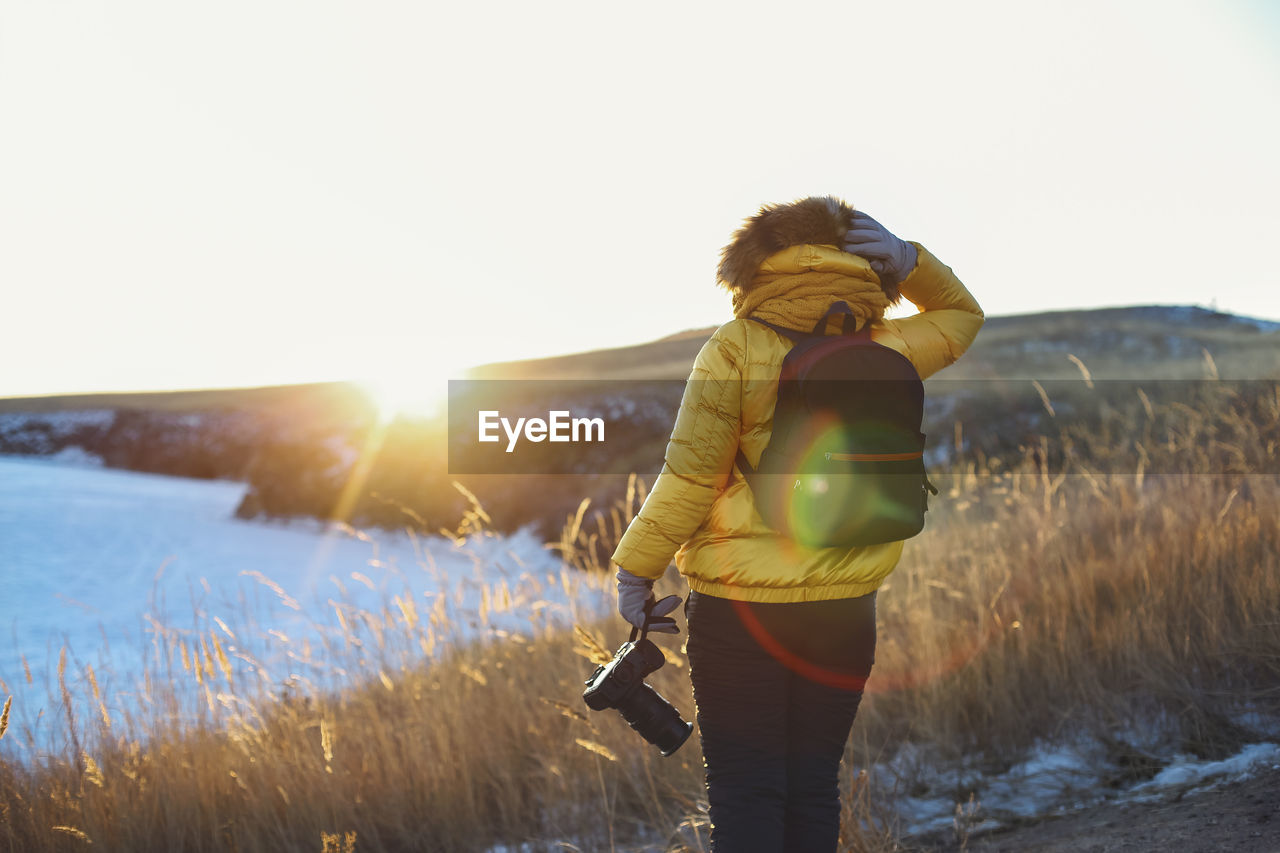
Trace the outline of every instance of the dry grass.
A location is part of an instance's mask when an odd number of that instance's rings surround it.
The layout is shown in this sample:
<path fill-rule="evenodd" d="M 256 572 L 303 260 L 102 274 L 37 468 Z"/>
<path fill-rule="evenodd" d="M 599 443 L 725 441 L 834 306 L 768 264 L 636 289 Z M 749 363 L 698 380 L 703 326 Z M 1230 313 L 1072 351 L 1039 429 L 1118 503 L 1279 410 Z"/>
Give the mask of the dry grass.
<path fill-rule="evenodd" d="M 98 674 L 66 668 L 58 677 L 63 748 L 24 765 L 0 758 L 0 849 L 17 850 L 391 850 L 482 851 L 497 843 L 530 843 L 529 850 L 703 850 L 707 831 L 697 739 L 664 760 L 612 714 L 591 714 L 578 698 L 593 656 L 622 642 L 621 623 L 592 624 L 583 613 L 576 633 L 548 618 L 535 594 L 494 588 L 482 600 L 480 627 L 523 620 L 523 631 L 470 631 L 445 606 L 426 614 L 401 597 L 378 613 L 343 611 L 341 628 L 319 648 L 296 649 L 280 670 L 262 662 L 238 626 L 220 623 L 198 634 L 158 632 L 163 661 L 135 709 L 109 708 L 98 696 Z M 880 647 L 848 757 L 843 850 L 904 850 L 889 806 L 898 790 L 877 790 L 860 769 L 892 754 L 902 743 L 928 744 L 942 756 L 980 753 L 999 769 L 1037 741 L 1086 732 L 1125 751 L 1115 733 L 1158 722 L 1178 747 L 1204 755 L 1227 753 L 1249 736 L 1241 714 L 1280 715 L 1280 488 L 1274 475 L 1247 474 L 1280 454 L 1280 400 L 1261 397 L 1222 405 L 1114 412 L 1111 439 L 1068 433 L 1012 459 L 962 459 L 941 481 L 943 498 L 880 597 Z M 560 546 L 569 562 L 595 565 L 644 496 L 636 483 L 624 507 L 598 514 L 583 506 Z M 672 661 L 652 682 L 689 716 L 692 708 L 684 656 L 667 642 Z M 599 595 L 608 573 L 568 570 L 541 583 L 566 584 L 572 600 Z M 335 674 L 338 690 L 287 675 L 307 662 Z M 1141 460 L 1140 469 L 1121 471 L 1107 455 L 1119 448 Z"/>

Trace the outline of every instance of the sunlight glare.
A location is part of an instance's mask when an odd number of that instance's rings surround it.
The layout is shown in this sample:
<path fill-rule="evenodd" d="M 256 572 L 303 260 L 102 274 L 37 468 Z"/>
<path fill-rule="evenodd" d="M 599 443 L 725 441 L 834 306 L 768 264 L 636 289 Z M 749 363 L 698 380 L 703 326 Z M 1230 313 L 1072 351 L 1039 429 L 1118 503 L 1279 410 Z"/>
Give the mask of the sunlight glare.
<path fill-rule="evenodd" d="M 362 378 L 358 382 L 376 405 L 380 422 L 387 423 L 397 418 L 424 419 L 443 413 L 447 400 L 448 380 L 463 378 L 467 368 L 443 365 L 439 362 L 424 358 L 421 364 L 397 363 L 373 376 Z"/>

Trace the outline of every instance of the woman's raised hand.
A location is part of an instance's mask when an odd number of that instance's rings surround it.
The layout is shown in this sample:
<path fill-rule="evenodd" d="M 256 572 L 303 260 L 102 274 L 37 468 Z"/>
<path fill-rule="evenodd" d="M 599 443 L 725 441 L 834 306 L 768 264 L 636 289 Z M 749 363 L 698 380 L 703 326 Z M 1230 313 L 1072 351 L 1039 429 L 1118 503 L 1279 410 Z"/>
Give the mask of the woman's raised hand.
<path fill-rule="evenodd" d="M 872 268 L 880 278 L 883 284 L 895 285 L 901 282 L 915 266 L 918 254 L 915 246 L 897 237 L 877 221 L 861 211 L 855 211 L 850 229 L 846 234 L 842 248 L 846 252 L 864 257 L 869 261 Z"/>

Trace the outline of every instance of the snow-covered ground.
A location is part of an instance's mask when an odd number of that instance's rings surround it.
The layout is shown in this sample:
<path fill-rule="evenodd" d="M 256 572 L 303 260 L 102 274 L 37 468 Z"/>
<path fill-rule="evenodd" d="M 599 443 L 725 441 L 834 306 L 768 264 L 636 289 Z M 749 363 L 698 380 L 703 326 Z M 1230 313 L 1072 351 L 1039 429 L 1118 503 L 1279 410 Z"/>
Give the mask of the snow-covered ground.
<path fill-rule="evenodd" d="M 0 446 L 16 447 L 33 454 L 51 454 L 78 433 L 86 431 L 105 431 L 110 428 L 116 416 L 115 410 L 106 409 L 87 409 L 53 412 L 0 412 Z"/>
<path fill-rule="evenodd" d="M 68 649 L 68 682 L 83 689 L 85 665 L 92 666 L 108 697 L 107 707 L 127 708 L 138 699 L 143 674 L 162 679 L 171 672 L 176 640 L 194 647 L 215 631 L 237 669 L 262 680 L 318 682 L 343 676 L 340 660 L 326 659 L 322 644 L 361 630 L 381 630 L 360 614 L 415 612 L 444 641 L 486 632 L 529 630 L 537 624 L 606 612 L 608 587 L 567 569 L 531 535 L 473 537 L 463 542 L 378 531 L 358 531 L 306 521 L 284 523 L 246 522 L 232 517 L 245 485 L 66 465 L 43 459 L 0 457 L 0 701 L 13 694 L 12 729 L 0 748 L 22 748 L 24 727 L 40 745 L 59 711 L 56 671 L 62 648 Z M 379 650 L 388 668 L 428 652 L 417 647 Z M 175 686 L 198 690 L 178 665 Z M 77 700 L 89 691 L 75 688 Z"/>
<path fill-rule="evenodd" d="M 911 835 L 949 829 L 958 818 L 989 829 L 1018 820 L 1082 810 L 1106 802 L 1143 802 L 1207 790 L 1226 783 L 1244 780 L 1259 772 L 1280 768 L 1280 745 L 1268 742 L 1245 745 L 1239 753 L 1222 760 L 1204 760 L 1174 751 L 1165 752 L 1150 742 L 1148 756 L 1164 765 L 1150 779 L 1123 781 L 1126 771 L 1113 763 L 1104 746 L 1083 738 L 1068 744 L 1042 744 L 1018 763 L 1002 772 L 993 772 L 976 761 L 948 765 L 929 754 L 931 750 L 911 747 L 901 750 L 893 760 L 869 769 L 873 783 L 893 791 L 896 780 L 908 782 L 914 793 L 892 798 L 904 834 Z"/>

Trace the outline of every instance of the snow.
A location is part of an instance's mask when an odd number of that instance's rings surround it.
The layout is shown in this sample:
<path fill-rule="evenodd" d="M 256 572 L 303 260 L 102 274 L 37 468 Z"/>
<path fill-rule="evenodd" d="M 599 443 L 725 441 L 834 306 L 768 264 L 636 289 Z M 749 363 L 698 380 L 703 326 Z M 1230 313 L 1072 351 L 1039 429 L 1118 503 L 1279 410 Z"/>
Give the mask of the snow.
<path fill-rule="evenodd" d="M 114 421 L 116 414 L 113 409 L 84 409 L 52 412 L 12 412 L 0 413 L 0 431 L 17 430 L 25 429 L 33 425 L 43 425 L 56 435 L 66 435 L 82 427 L 90 427 L 109 428 Z"/>
<path fill-rule="evenodd" d="M 1081 791 L 1086 791 L 1096 783 L 1096 766 L 1091 757 L 1076 750 L 1053 749 L 1042 746 L 1036 748 L 1028 759 L 987 782 L 983 798 L 989 808 L 1011 816 L 1025 817 L 1037 814 L 1045 802 Z"/>
<path fill-rule="evenodd" d="M 933 831 L 951 827 L 957 803 L 964 803 L 973 794 L 984 816 L 1006 820 L 1046 813 L 1062 802 L 1074 800 L 1101 782 L 1096 756 L 1086 743 L 1067 746 L 1039 745 L 1021 762 L 1000 773 L 991 773 L 977 756 L 949 765 L 926 748 L 910 745 L 900 750 L 893 760 L 870 769 L 872 780 L 893 788 L 892 780 L 910 780 L 910 790 L 922 791 L 920 795 L 898 797 L 893 804 L 908 834 Z"/>
<path fill-rule="evenodd" d="M 1198 761 L 1191 756 L 1179 755 L 1152 779 L 1134 788 L 1132 793 L 1147 793 L 1176 788 L 1203 788 L 1208 783 L 1219 784 L 1223 782 L 1247 779 L 1260 769 L 1269 768 L 1280 768 L 1280 745 L 1268 743 L 1246 745 L 1239 753 L 1224 760 L 1212 761 Z"/>
<path fill-rule="evenodd" d="M 38 454 L 47 454 L 82 430 L 91 430 L 103 432 L 110 428 L 116 417 L 115 411 L 108 409 L 87 409 L 43 413 L 29 412 L 0 412 L 0 446 L 7 446 L 11 449 Z"/>
<path fill-rule="evenodd" d="M 239 483 L 197 480 L 108 469 L 78 468 L 26 457 L 0 457 L 0 637 L 0 696 L 13 694 L 13 728 L 0 749 L 23 743 L 13 732 L 30 725 L 37 746 L 52 728 L 58 703 L 55 672 L 62 647 L 68 648 L 68 668 L 84 694 L 83 666 L 93 665 L 113 708 L 126 709 L 145 699 L 144 677 L 189 691 L 188 700 L 201 696 L 179 664 L 175 675 L 171 656 L 177 639 L 196 645 L 216 630 L 240 675 L 271 683 L 338 684 L 359 663 L 367 676 L 369 661 L 342 656 L 347 634 L 383 630 L 361 613 L 400 615 L 395 596 L 412 603 L 439 648 L 462 638 L 506 635 L 606 613 L 611 600 L 607 583 L 567 568 L 529 532 L 455 540 L 378 531 L 363 531 L 315 522 L 247 522 L 232 516 L 247 487 Z M 426 651 L 402 639 L 402 648 L 381 649 L 373 673 L 419 663 Z"/>
<path fill-rule="evenodd" d="M 1280 720 L 1265 715 L 1256 711 L 1248 711 L 1235 716 L 1231 719 L 1235 724 L 1247 730 L 1259 733 L 1269 738 L 1280 739 Z"/>
<path fill-rule="evenodd" d="M 0 459 L 20 460 L 25 459 L 36 461 L 48 462 L 71 466 L 98 468 L 102 467 L 106 464 L 102 457 L 78 445 L 68 445 L 55 452 L 46 453 L 42 452 L 0 454 Z M 37 447 L 46 448 L 51 444 L 42 436 L 37 438 Z"/>
<path fill-rule="evenodd" d="M 952 828 L 958 805 L 966 807 L 972 794 L 982 832 L 1020 820 L 1080 810 L 1105 801 L 1134 802 L 1161 799 L 1175 793 L 1197 792 L 1249 778 L 1261 769 L 1280 768 L 1280 745 L 1269 743 L 1248 744 L 1238 753 L 1223 760 L 1199 760 L 1184 754 L 1168 754 L 1163 757 L 1167 763 L 1153 778 L 1119 790 L 1108 784 L 1119 773 L 1101 744 L 1082 738 L 1069 743 L 1037 745 L 1023 760 L 1001 773 L 984 770 L 978 756 L 947 764 L 928 749 L 908 744 L 891 760 L 868 769 L 874 783 L 889 791 L 908 782 L 912 790 L 922 790 L 921 796 L 899 796 L 891 802 L 902 822 L 902 833 L 909 836 Z"/>

